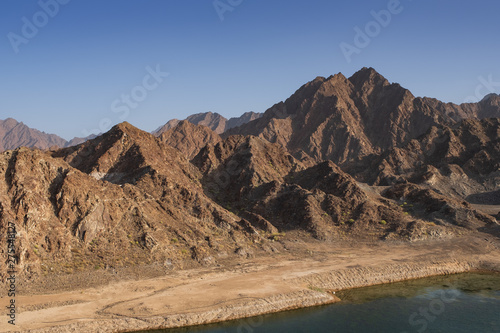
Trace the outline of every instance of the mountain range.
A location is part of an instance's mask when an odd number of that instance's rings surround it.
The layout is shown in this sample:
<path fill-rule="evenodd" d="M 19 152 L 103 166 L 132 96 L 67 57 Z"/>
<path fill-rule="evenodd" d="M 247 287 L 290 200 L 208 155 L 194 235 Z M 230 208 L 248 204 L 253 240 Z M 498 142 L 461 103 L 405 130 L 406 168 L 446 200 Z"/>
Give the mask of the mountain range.
<path fill-rule="evenodd" d="M 26 279 L 36 279 L 48 272 L 68 273 L 102 267 L 125 267 L 137 265 L 160 265 L 166 269 L 215 265 L 227 258 L 247 258 L 255 255 L 285 251 L 287 247 L 279 241 L 285 237 L 300 239 L 310 237 L 323 242 L 346 240 L 422 241 L 458 237 L 466 233 L 485 233 L 497 235 L 500 204 L 500 95 L 490 95 L 478 103 L 457 105 L 414 96 L 398 84 L 389 82 L 372 68 L 363 68 L 348 79 L 341 74 L 327 78 L 319 77 L 301 87 L 286 101 L 276 104 L 261 115 L 250 113 L 232 121 L 213 113 L 195 115 L 183 121 L 171 121 L 151 134 L 126 123 L 118 124 L 106 133 L 73 146 L 48 150 L 12 147 L 0 155 L 0 229 L 5 229 L 8 221 L 13 221 L 18 229 L 19 267 Z M 3 237 L 0 246 L 7 246 Z"/>
<path fill-rule="evenodd" d="M 54 134 L 48 134 L 32 128 L 30 128 L 21 122 L 11 118 L 0 120 L 0 151 L 11 150 L 20 147 L 46 149 L 59 147 L 60 148 L 74 146 L 96 137 L 98 135 L 91 135 L 84 138 L 76 137 L 68 141 Z M 259 118 L 263 114 L 252 112 L 246 112 L 241 116 L 228 119 L 217 113 L 207 112 L 189 116 L 186 120 L 194 124 L 206 126 L 215 132 L 220 134 L 230 129 Z M 177 125 L 181 120 L 173 119 L 153 132 L 153 134 L 158 136 Z"/>

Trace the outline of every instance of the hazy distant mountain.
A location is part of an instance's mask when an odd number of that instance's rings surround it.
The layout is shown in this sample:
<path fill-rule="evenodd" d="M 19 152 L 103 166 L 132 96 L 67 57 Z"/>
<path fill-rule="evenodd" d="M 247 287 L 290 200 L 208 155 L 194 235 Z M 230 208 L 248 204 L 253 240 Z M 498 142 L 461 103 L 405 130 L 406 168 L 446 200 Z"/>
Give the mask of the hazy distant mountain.
<path fill-rule="evenodd" d="M 11 118 L 0 120 L 0 151 L 9 150 L 23 146 L 33 148 L 47 149 L 53 146 L 63 147 L 66 143 L 66 140 L 54 134 L 48 134 L 35 129 L 30 128 L 21 122 L 19 122 Z"/>
<path fill-rule="evenodd" d="M 249 112 L 244 113 L 242 116 L 230 118 L 229 120 L 217 113 L 207 112 L 205 113 L 201 113 L 195 114 L 190 116 L 185 119 L 186 120 L 193 124 L 198 125 L 206 126 L 216 133 L 220 134 L 234 127 L 242 125 L 250 121 L 260 118 L 262 115 L 261 113 Z M 159 128 L 152 133 L 157 136 L 166 131 L 176 126 L 181 120 L 176 119 L 172 119 L 164 125 Z"/>
<path fill-rule="evenodd" d="M 99 135 L 92 134 L 87 137 L 83 138 L 79 137 L 76 137 L 72 139 L 69 141 L 68 140 L 64 146 L 64 147 L 68 147 L 75 146 L 79 144 L 83 143 L 91 139 L 93 139 L 97 137 Z"/>

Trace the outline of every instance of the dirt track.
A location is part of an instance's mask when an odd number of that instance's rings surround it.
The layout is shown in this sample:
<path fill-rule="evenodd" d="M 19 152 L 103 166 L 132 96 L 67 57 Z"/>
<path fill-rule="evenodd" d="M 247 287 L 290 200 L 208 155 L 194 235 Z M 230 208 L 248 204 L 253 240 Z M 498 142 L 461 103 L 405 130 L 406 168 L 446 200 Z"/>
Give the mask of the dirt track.
<path fill-rule="evenodd" d="M 246 260 L 231 266 L 179 271 L 157 278 L 144 280 L 117 282 L 100 287 L 41 295 L 31 295 L 19 296 L 16 301 L 22 307 L 17 315 L 17 329 L 21 331 L 42 332 L 105 332 L 181 326 L 227 320 L 290 309 L 329 303 L 336 301 L 336 297 L 317 288 L 341 289 L 442 274 L 456 273 L 478 269 L 489 269 L 500 270 L 499 242 L 494 236 L 468 236 L 453 240 L 398 244 L 385 242 L 366 244 L 342 244 L 308 243 L 289 241 L 285 243 L 289 251 L 274 256 Z M 12 331 L 12 325 L 7 324 L 7 318 L 4 314 L 0 323 L 0 332 Z M 3 296 L 0 306 L 5 306 L 8 300 Z"/>

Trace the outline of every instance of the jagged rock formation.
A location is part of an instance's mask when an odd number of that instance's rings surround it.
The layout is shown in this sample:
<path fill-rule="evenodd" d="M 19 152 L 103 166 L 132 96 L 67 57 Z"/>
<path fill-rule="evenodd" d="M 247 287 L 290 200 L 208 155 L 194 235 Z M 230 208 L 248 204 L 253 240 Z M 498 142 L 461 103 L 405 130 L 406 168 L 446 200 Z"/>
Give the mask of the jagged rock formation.
<path fill-rule="evenodd" d="M 221 142 L 207 145 L 193 160 L 193 164 L 197 166 L 204 175 L 202 182 L 214 201 L 247 219 L 254 227 L 272 232 L 279 230 L 304 230 L 310 232 L 319 239 L 330 240 L 348 233 L 361 237 L 369 232 L 384 238 L 411 234 L 416 231 L 415 225 L 420 226 L 417 234 L 429 226 L 420 221 L 407 216 L 402 208 L 380 196 L 372 196 L 367 194 L 352 177 L 345 173 L 332 162 L 324 162 L 308 168 L 278 145 L 256 137 L 232 136 Z"/>
<path fill-rule="evenodd" d="M 431 127 L 426 134 L 409 142 L 400 148 L 394 148 L 379 156 L 371 158 L 360 164 L 354 173 L 360 179 L 376 185 L 386 185 L 409 181 L 437 189 L 441 192 L 454 197 L 463 198 L 473 194 L 496 190 L 500 185 L 500 118 L 490 118 L 481 120 L 467 119 L 451 127 L 441 125 Z"/>
<path fill-rule="evenodd" d="M 476 104 L 455 105 L 450 103 L 446 104 L 436 100 L 427 98 L 416 98 L 407 90 L 395 83 L 391 84 L 372 68 L 364 68 L 348 79 L 340 73 L 328 78 L 319 77 L 303 86 L 286 101 L 277 104 L 265 112 L 264 117 L 228 131 L 225 135 L 237 134 L 258 136 L 287 148 L 296 158 L 305 153 L 317 161 L 330 160 L 341 165 L 353 160 L 374 154 L 379 154 L 386 150 L 403 144 L 425 133 L 431 126 L 444 125 L 452 125 L 464 117 L 482 118 L 487 117 L 500 117 L 499 96 L 493 95 Z"/>
<path fill-rule="evenodd" d="M 261 113 L 249 112 L 244 113 L 242 116 L 230 118 L 229 120 L 217 113 L 207 112 L 205 113 L 200 113 L 189 116 L 185 120 L 195 125 L 200 125 L 205 126 L 209 128 L 217 134 L 221 134 L 226 131 L 237 126 L 239 126 L 256 119 L 260 118 L 262 115 Z M 164 125 L 157 129 L 152 133 L 158 136 L 180 123 L 180 120 L 176 119 L 172 119 Z"/>
<path fill-rule="evenodd" d="M 43 271 L 47 262 L 60 271 L 84 269 L 95 265 L 115 267 L 156 262 L 173 267 L 184 267 L 192 262 L 204 264 L 214 263 L 222 256 L 233 255 L 236 250 L 246 249 L 259 236 L 245 225 L 241 226 L 241 219 L 213 202 L 205 195 L 200 183 L 201 173 L 176 150 L 149 134 L 124 123 L 116 126 L 106 134 L 79 146 L 48 152 L 20 148 L 1 155 L 0 168 L 5 180 L 0 188 L 0 228 L 4 233 L 9 220 L 15 223 L 19 233 L 16 246 L 19 250 L 19 268 L 28 275 Z"/>

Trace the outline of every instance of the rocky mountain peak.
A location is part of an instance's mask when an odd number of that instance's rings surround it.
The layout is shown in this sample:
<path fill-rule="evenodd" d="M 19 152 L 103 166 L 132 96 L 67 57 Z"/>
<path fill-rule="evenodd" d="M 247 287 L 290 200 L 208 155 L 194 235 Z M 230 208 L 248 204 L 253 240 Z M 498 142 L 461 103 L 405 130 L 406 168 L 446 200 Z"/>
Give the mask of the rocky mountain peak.
<path fill-rule="evenodd" d="M 390 84 L 388 80 L 383 76 L 377 72 L 374 68 L 370 67 L 364 67 L 352 75 L 349 79 L 357 89 L 362 89 L 367 86 L 378 86 L 380 85 L 385 86 Z"/>

